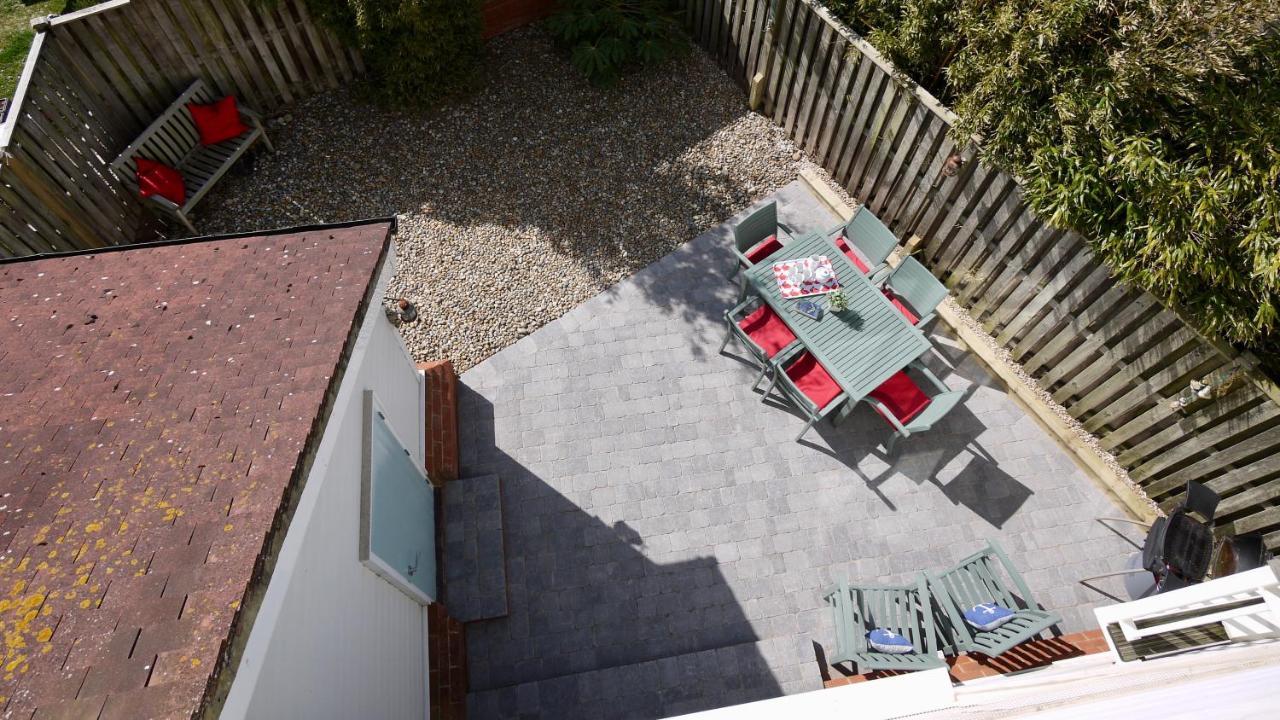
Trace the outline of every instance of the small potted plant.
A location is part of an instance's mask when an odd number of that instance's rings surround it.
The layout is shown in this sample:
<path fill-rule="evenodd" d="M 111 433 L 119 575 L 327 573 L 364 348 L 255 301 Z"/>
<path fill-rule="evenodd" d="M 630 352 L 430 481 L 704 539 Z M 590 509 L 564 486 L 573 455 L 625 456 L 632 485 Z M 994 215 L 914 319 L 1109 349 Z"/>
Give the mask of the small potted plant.
<path fill-rule="evenodd" d="M 847 309 L 847 298 L 841 290 L 835 290 L 827 294 L 830 309 L 834 312 L 840 312 Z"/>

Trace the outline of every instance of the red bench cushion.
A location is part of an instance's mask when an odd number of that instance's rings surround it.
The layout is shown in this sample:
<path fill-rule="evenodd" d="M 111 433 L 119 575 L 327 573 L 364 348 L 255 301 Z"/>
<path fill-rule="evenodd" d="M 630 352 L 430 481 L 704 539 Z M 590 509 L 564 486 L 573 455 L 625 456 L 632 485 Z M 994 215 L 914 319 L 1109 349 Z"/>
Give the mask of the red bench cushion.
<path fill-rule="evenodd" d="M 836 244 L 839 249 L 849 258 L 861 273 L 865 275 L 870 272 L 870 268 L 865 264 L 861 258 L 848 244 L 845 237 L 842 236 L 837 239 Z"/>
<path fill-rule="evenodd" d="M 904 371 L 899 371 L 870 393 L 871 397 L 881 402 L 903 425 L 907 424 L 924 410 L 931 400 Z"/>
<path fill-rule="evenodd" d="M 738 322 L 738 325 L 756 345 L 760 347 L 768 358 L 772 358 L 785 347 L 795 341 L 796 337 L 781 318 L 769 306 L 764 305 Z"/>
<path fill-rule="evenodd" d="M 754 264 L 759 262 L 767 257 L 774 252 L 782 247 L 782 245 L 776 234 L 770 236 L 743 254 Z"/>
<path fill-rule="evenodd" d="M 180 172 L 173 168 L 146 158 L 138 157 L 136 161 L 136 174 L 140 195 L 145 198 L 157 195 L 171 201 L 180 206 L 185 202 L 185 196 L 186 192 L 184 180 Z"/>
<path fill-rule="evenodd" d="M 810 352 L 803 352 L 785 371 L 798 390 L 812 401 L 819 409 L 823 409 L 833 401 L 841 392 L 840 387 L 827 371 Z"/>
<path fill-rule="evenodd" d="M 240 117 L 235 97 L 228 96 L 211 104 L 205 105 L 193 103 L 188 103 L 187 107 L 200 134 L 200 140 L 203 145 L 214 145 L 235 138 L 249 130 Z"/>

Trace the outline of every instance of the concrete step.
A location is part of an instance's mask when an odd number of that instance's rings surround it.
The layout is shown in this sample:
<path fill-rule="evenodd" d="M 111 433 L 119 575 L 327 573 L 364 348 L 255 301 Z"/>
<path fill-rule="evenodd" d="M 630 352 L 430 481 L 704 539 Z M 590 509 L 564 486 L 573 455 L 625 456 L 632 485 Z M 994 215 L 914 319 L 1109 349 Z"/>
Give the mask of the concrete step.
<path fill-rule="evenodd" d="M 494 474 L 456 480 L 446 483 L 443 492 L 444 547 L 443 558 L 443 602 L 451 616 L 463 622 L 505 617 L 508 612 L 507 582 L 500 478 Z"/>
<path fill-rule="evenodd" d="M 624 719 L 661 718 L 744 703 L 822 687 L 820 678 L 815 670 L 809 682 L 801 678 L 803 670 L 788 663 L 780 670 L 777 655 L 794 653 L 790 640 L 775 639 L 738 644 L 479 691 L 468 694 L 468 716 L 480 718 L 617 718 Z"/>

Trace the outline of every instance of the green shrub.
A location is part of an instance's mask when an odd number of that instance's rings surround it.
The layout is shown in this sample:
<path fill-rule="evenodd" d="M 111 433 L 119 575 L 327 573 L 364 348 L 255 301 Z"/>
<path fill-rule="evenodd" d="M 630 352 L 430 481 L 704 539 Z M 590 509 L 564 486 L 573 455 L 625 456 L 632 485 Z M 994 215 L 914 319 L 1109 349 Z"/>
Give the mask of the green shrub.
<path fill-rule="evenodd" d="M 1183 309 L 1201 328 L 1270 355 L 1280 350 L 1280 90 L 1280 4 L 1272 0 L 1108 0 L 829 0 L 839 14 L 869 37 L 891 59 L 951 105 L 961 119 L 953 137 L 981 136 L 985 157 L 1023 179 L 1029 205 L 1052 224 L 1078 230 L 1119 277 Z"/>
<path fill-rule="evenodd" d="M 635 68 L 658 63 L 687 47 L 687 38 L 668 3 L 663 0 L 562 0 L 560 11 L 547 21 L 547 26 L 559 44 L 571 51 L 571 61 L 592 83 L 601 85 L 615 82 L 622 73 Z"/>
<path fill-rule="evenodd" d="M 480 0 L 306 0 L 307 7 L 320 23 L 333 30 L 343 42 L 359 50 L 367 70 L 362 85 L 374 99 L 393 105 L 424 106 L 472 88 L 478 76 L 478 61 L 482 52 Z"/>

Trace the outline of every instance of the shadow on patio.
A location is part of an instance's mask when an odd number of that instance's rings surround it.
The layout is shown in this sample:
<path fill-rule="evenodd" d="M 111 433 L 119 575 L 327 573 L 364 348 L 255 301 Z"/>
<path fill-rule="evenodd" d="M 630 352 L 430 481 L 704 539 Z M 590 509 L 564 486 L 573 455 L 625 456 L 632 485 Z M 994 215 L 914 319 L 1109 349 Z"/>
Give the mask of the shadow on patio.
<path fill-rule="evenodd" d="M 504 513 L 507 613 L 499 618 L 468 623 L 470 714 L 476 717 L 635 718 L 663 717 L 776 696 L 782 691 L 757 643 L 759 638 L 711 554 L 660 564 L 645 557 L 645 538 L 621 519 L 610 524 L 582 510 L 527 468 L 503 453 L 487 453 L 481 462 L 469 452 L 467 472 L 499 475 Z M 465 386 L 459 386 L 459 405 L 475 432 L 470 442 L 477 448 L 495 441 L 480 428 L 493 428 L 492 405 Z M 617 490 L 619 502 L 643 500 L 637 488 Z M 464 601 L 456 605 L 446 586 L 445 604 L 455 613 L 469 614 Z"/>

